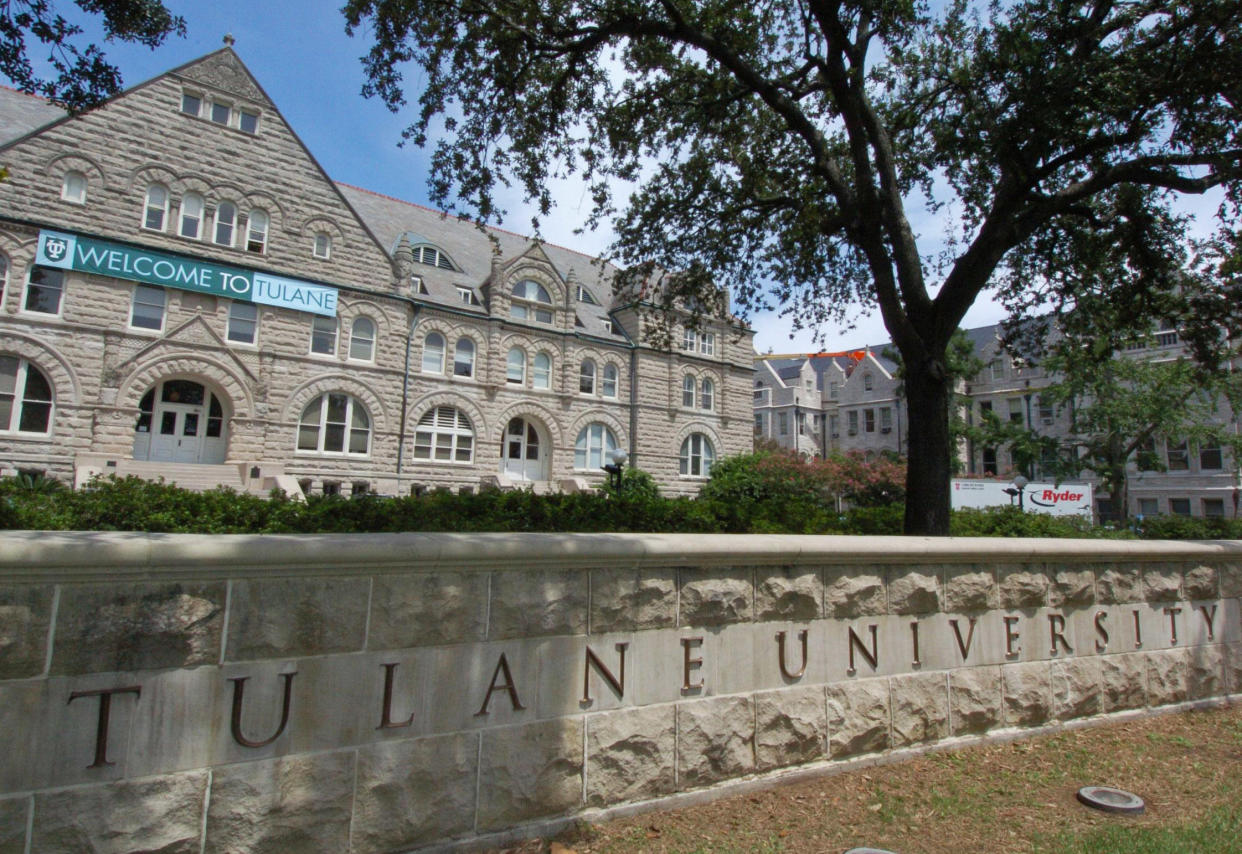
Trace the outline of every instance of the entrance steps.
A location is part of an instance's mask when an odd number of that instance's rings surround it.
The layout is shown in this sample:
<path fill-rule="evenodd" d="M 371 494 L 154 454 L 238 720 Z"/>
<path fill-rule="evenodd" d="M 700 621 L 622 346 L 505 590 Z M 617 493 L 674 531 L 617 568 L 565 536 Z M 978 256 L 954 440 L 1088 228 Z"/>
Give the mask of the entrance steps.
<path fill-rule="evenodd" d="M 221 464 L 195 464 L 143 461 L 94 455 L 79 455 L 76 461 L 74 487 L 79 488 L 88 483 L 92 477 L 113 475 L 119 478 L 132 476 L 152 481 L 163 481 L 187 490 L 201 492 L 227 486 L 236 491 L 266 496 L 273 487 L 280 487 L 292 496 L 300 498 L 302 493 L 296 481 L 274 467 L 268 466 L 261 471 L 247 463 Z"/>

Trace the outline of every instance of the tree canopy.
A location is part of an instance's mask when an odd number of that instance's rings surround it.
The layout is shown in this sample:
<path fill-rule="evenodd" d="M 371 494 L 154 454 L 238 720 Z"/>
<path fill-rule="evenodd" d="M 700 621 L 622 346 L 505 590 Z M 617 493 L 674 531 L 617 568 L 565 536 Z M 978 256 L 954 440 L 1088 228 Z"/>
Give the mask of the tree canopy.
<path fill-rule="evenodd" d="M 122 80 L 119 70 L 108 62 L 102 49 L 94 43 L 81 45 L 82 26 L 60 15 L 50 0 L 0 0 L 0 73 L 21 91 L 42 96 L 73 111 L 79 111 L 95 105 L 121 89 Z M 171 14 L 160 0 L 74 0 L 81 13 L 100 16 L 106 40 L 128 41 L 154 48 L 162 44 L 169 34 L 184 35 L 185 25 L 182 18 Z M 32 50 L 47 50 L 47 56 L 31 59 Z M 42 72 L 38 63 L 44 59 L 51 73 Z"/>
<path fill-rule="evenodd" d="M 854 304 L 879 310 L 903 361 L 910 420 L 906 531 L 947 534 L 949 513 L 948 344 L 968 309 L 985 288 L 995 288 L 1021 310 L 1048 304 L 1074 305 L 1080 292 L 1108 291 L 1107 275 L 1119 267 L 1131 272 L 1135 290 L 1177 291 L 1170 264 L 1148 240 L 1166 227 L 1185 238 L 1186 224 L 1170 214 L 1172 197 L 1225 188 L 1221 215 L 1231 224 L 1242 196 L 1242 5 L 1233 0 L 950 1 L 933 5 L 915 0 L 765 0 L 752 4 L 707 0 L 349 0 L 344 9 L 350 33 L 369 33 L 366 90 L 397 110 L 407 106 L 404 73 L 418 76 L 417 109 L 406 138 L 434 146 L 430 183 L 434 202 L 487 219 L 499 218 L 498 190 L 515 184 L 546 213 L 553 203 L 549 182 L 572 173 L 586 177 L 593 194 L 596 220 L 616 216 L 616 257 L 639 279 L 657 269 L 675 271 L 673 298 L 713 284 L 727 286 L 743 310 L 780 304 L 802 325 L 842 320 Z M 613 198 L 617 181 L 637 184 L 628 200 Z"/>

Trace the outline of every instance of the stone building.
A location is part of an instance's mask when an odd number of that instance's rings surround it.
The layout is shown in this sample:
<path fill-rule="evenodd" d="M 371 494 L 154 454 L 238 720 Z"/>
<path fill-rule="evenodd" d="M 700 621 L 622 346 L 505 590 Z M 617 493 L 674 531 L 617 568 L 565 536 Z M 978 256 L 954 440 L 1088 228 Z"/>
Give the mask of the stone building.
<path fill-rule="evenodd" d="M 726 315 L 709 319 L 672 349 L 651 346 L 643 335 L 650 305 L 613 296 L 614 269 L 584 254 L 468 223 L 329 178 L 231 48 L 226 47 L 120 94 L 98 108 L 73 118 L 37 99 L 0 89 L 0 162 L 10 171 L 0 190 L 0 473 L 37 471 L 80 483 L 94 473 L 137 473 L 199 487 L 219 483 L 252 490 L 405 494 L 430 488 L 473 489 L 488 485 L 580 488 L 599 481 L 607 452 L 621 447 L 671 493 L 694 492 L 716 458 L 750 449 L 751 332 Z"/>

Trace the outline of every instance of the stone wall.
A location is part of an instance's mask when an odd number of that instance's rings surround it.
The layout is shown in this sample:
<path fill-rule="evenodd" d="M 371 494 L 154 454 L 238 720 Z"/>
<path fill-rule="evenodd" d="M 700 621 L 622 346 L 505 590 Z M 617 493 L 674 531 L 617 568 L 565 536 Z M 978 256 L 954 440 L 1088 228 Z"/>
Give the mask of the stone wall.
<path fill-rule="evenodd" d="M 668 803 L 749 783 L 952 743 L 1224 697 L 1242 685 L 1242 544 L 623 535 L 410 535 L 266 537 L 11 533 L 0 536 L 0 837 L 0 851 L 385 852 L 493 841 L 585 815 Z"/>

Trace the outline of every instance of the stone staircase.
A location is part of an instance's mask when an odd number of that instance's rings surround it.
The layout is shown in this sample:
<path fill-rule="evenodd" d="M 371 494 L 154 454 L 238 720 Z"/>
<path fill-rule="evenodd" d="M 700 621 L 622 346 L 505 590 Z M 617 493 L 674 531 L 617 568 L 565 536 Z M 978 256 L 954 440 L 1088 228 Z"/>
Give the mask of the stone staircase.
<path fill-rule="evenodd" d="M 252 468 L 247 464 L 181 464 L 166 462 L 148 462 L 89 455 L 79 455 L 75 467 L 75 488 L 83 486 L 95 475 L 133 476 L 152 481 L 160 480 L 191 491 L 207 491 L 222 485 L 240 492 L 265 495 L 274 487 L 281 487 L 292 497 L 301 497 L 301 490 L 296 480 L 278 471 L 263 471 L 259 477 L 247 478 L 243 475 Z"/>

